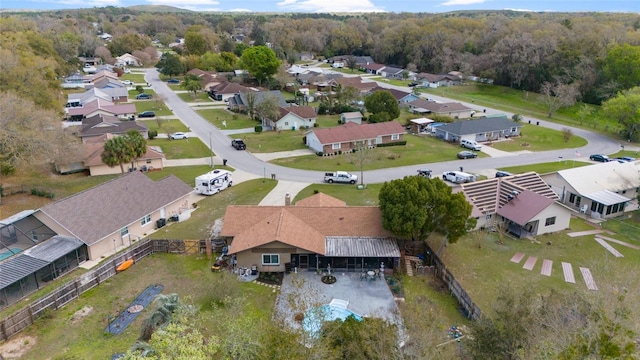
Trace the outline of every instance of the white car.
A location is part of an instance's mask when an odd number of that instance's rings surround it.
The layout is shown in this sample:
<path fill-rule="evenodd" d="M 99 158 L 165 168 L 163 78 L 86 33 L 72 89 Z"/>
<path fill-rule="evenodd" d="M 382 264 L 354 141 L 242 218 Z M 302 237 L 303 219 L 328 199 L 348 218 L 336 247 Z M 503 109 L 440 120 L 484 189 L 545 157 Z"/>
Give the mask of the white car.
<path fill-rule="evenodd" d="M 132 86 L 133 84 L 134 83 L 130 80 L 125 80 L 121 82 L 125 85 L 127 85 Z"/>
<path fill-rule="evenodd" d="M 124 70 L 124 73 L 129 74 L 131 73 L 131 70 L 127 68 L 127 69 Z"/>
<path fill-rule="evenodd" d="M 170 138 L 173 140 L 183 139 L 187 139 L 187 135 L 185 133 L 179 132 L 177 132 L 172 134 L 171 133 Z"/>

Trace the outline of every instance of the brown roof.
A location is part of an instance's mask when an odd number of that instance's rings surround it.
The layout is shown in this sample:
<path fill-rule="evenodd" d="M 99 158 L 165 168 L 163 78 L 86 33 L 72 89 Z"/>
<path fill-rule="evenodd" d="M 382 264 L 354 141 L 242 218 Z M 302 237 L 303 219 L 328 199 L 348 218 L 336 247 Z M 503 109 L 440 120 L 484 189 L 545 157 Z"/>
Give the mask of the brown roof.
<path fill-rule="evenodd" d="M 343 207 L 347 206 L 345 202 L 341 200 L 325 194 L 320 192 L 299 201 L 295 204 L 296 206 L 319 207 L 332 207 L 343 206 Z"/>
<path fill-rule="evenodd" d="M 385 67 L 387 65 L 382 64 L 370 63 L 372 64 L 367 64 L 361 67 L 365 69 L 377 71 Z"/>
<path fill-rule="evenodd" d="M 410 93 L 403 91 L 391 88 L 384 88 L 377 86 L 371 90 L 372 93 L 378 91 L 387 91 L 391 93 L 394 98 L 398 101 L 411 94 Z"/>
<path fill-rule="evenodd" d="M 359 77 L 339 77 L 330 81 L 341 85 L 344 87 L 349 87 L 347 86 L 353 87 L 360 90 L 361 92 L 365 92 L 369 91 L 377 86 L 377 82 L 362 82 L 362 79 Z"/>
<path fill-rule="evenodd" d="M 246 87 L 236 83 L 226 81 L 210 87 L 210 90 L 215 92 L 217 94 L 228 94 L 245 93 L 250 91 L 250 89 Z"/>
<path fill-rule="evenodd" d="M 348 122 L 341 126 L 329 128 L 315 129 L 311 131 L 315 134 L 321 144 L 340 143 L 369 139 L 374 139 L 379 136 L 398 134 L 403 134 L 407 131 L 400 124 L 394 121 L 387 122 L 368 124 L 357 124 L 352 122 Z"/>
<path fill-rule="evenodd" d="M 102 154 L 104 151 L 104 143 L 84 143 L 84 152 L 85 156 L 83 160 L 83 164 L 88 167 L 89 166 L 103 165 L 104 163 L 102 160 Z M 145 154 L 137 159 L 142 160 L 164 158 L 164 154 L 148 146 Z"/>
<path fill-rule="evenodd" d="M 502 216 L 522 226 L 526 225 L 529 221 L 542 211 L 554 203 L 555 199 L 551 199 L 528 190 L 524 191 L 512 196 L 511 200 L 504 204 L 497 210 L 497 214 Z"/>
<path fill-rule="evenodd" d="M 88 245 L 92 245 L 115 232 L 170 204 L 183 198 L 192 192 L 192 188 L 173 175 L 168 176 L 156 182 L 142 173 L 135 171 L 124 175 L 84 191 L 44 206 L 38 210 L 62 226 L 74 236 Z"/>
<path fill-rule="evenodd" d="M 231 246 L 231 253 L 236 253 L 259 246 L 275 242 L 279 242 L 320 254 L 325 254 L 325 237 L 330 236 L 375 237 L 392 237 L 391 233 L 382 227 L 381 213 L 378 207 L 360 207 L 328 206 L 324 207 L 295 205 L 280 207 L 252 206 L 228 206 L 225 215 L 221 236 L 234 237 Z"/>
<path fill-rule="evenodd" d="M 313 107 L 307 106 L 289 106 L 287 107 L 279 107 L 280 114 L 280 118 L 282 118 L 288 114 L 292 113 L 298 116 L 303 119 L 314 119 L 318 117 Z"/>
<path fill-rule="evenodd" d="M 142 122 L 132 121 L 123 121 L 115 116 L 98 114 L 91 117 L 83 119 L 81 133 L 81 137 L 97 136 L 109 133 L 110 134 L 124 134 L 131 130 L 135 130 L 139 132 L 144 132 L 148 131 L 147 125 Z"/>

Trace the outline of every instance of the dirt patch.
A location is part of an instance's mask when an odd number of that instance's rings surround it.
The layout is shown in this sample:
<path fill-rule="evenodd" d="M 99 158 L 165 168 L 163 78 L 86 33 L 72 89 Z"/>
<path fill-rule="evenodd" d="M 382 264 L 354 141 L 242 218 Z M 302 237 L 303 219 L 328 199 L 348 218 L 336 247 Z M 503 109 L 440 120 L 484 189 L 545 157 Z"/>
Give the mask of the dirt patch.
<path fill-rule="evenodd" d="M 71 317 L 70 322 L 74 325 L 78 324 L 84 318 L 93 312 L 93 307 L 89 306 L 86 306 L 81 309 L 75 312 L 73 316 Z"/>
<path fill-rule="evenodd" d="M 22 336 L 11 340 L 1 345 L 0 346 L 0 356 L 6 360 L 13 359 L 19 359 L 31 350 L 36 344 L 36 338 L 29 336 Z"/>

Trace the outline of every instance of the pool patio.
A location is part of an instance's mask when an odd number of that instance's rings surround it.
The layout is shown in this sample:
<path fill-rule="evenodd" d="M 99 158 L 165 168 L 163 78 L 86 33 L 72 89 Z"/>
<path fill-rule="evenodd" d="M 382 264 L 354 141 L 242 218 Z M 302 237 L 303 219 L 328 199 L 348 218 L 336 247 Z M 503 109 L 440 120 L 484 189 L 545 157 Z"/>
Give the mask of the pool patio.
<path fill-rule="evenodd" d="M 348 309 L 364 317 L 382 318 L 398 326 L 402 335 L 402 320 L 395 300 L 384 278 L 372 280 L 362 279 L 359 272 L 331 272 L 338 280 L 332 284 L 323 284 L 320 276 L 314 272 L 305 272 L 286 274 L 276 304 L 276 316 L 287 324 L 295 328 L 300 328 L 300 324 L 294 320 L 294 314 L 302 313 L 311 308 L 330 303 L 332 299 L 342 299 L 348 301 Z"/>

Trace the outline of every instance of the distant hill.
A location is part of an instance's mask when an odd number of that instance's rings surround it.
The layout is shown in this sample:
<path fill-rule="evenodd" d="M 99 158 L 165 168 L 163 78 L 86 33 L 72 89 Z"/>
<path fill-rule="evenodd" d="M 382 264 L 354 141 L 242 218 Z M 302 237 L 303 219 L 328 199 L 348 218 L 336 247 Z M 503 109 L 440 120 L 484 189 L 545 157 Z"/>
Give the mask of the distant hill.
<path fill-rule="evenodd" d="M 143 12 L 161 12 L 166 13 L 187 12 L 193 12 L 193 11 L 176 7 L 164 5 L 136 5 L 134 6 L 125 7 L 128 9 Z"/>

